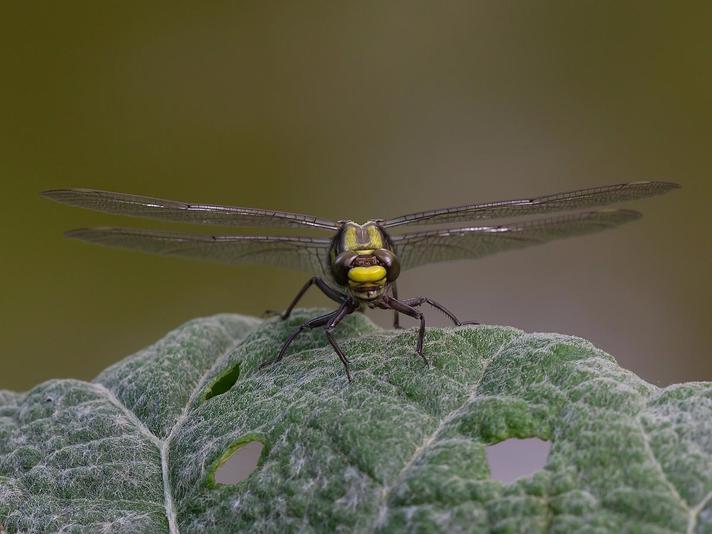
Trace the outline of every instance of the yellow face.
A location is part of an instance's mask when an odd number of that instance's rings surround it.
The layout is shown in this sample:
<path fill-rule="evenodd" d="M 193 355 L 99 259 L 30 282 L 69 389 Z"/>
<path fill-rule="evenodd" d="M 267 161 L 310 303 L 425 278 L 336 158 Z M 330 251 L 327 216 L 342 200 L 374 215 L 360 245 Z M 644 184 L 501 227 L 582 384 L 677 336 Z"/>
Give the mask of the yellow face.
<path fill-rule="evenodd" d="M 354 267 L 348 270 L 348 276 L 349 289 L 354 296 L 361 300 L 372 300 L 382 295 L 387 287 L 386 278 L 387 273 L 385 268 L 380 265 L 370 265 L 372 266 Z"/>

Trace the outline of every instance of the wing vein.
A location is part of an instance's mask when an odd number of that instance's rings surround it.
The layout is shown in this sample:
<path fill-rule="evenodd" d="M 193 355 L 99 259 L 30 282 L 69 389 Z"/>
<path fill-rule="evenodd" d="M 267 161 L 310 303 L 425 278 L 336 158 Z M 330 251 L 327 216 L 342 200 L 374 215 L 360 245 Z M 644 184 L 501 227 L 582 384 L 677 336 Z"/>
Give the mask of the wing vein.
<path fill-rule="evenodd" d="M 640 181 L 591 188 L 561 193 L 557 193 L 528 199 L 519 199 L 472 204 L 455 207 L 411 213 L 387 220 L 382 223 L 383 227 L 390 228 L 404 225 L 448 223 L 539 214 L 604 206 L 612 203 L 639 199 L 668 192 L 680 186 L 672 182 L 649 181 Z"/>

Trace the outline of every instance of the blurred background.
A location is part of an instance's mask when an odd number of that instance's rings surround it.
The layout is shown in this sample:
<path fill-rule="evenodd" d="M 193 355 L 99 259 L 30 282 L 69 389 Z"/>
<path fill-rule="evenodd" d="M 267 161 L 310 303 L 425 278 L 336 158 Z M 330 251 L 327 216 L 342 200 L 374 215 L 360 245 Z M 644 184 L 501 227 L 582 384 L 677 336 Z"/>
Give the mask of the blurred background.
<path fill-rule="evenodd" d="M 710 68 L 712 3 L 578 1 L 492 2 L 98 2 L 5 2 L 0 27 L 0 103 L 0 174 L 2 182 L 0 289 L 0 388 L 23 390 L 52 377 L 92 378 L 107 365 L 147 345 L 190 318 L 224 312 L 251 314 L 285 307 L 308 275 L 272 268 L 232 267 L 90 246 L 63 238 L 62 231 L 80 226 L 125 225 L 187 229 L 70 208 L 39 198 L 41 189 L 61 187 L 92 187 L 189 201 L 281 209 L 333 218 L 367 219 L 472 202 L 513 198 L 641 179 L 667 179 L 682 183 L 683 190 L 626 206 L 644 211 L 644 219 L 613 231 L 471 261 L 432 265 L 406 273 L 399 281 L 401 296 L 427 295 L 447 305 L 463 319 L 583 336 L 615 356 L 621 364 L 655 384 L 712 379 L 711 328 L 712 77 Z M 315 291 L 306 298 L 305 305 L 328 305 Z M 374 321 L 388 326 L 391 313 L 372 312 Z M 441 315 L 433 311 L 430 324 L 445 325 Z"/>

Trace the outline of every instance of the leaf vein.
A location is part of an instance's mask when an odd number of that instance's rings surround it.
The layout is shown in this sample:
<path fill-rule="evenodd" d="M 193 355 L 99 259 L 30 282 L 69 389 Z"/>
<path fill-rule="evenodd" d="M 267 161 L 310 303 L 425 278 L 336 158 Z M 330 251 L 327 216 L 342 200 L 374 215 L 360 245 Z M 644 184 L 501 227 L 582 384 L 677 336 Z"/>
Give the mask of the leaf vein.
<path fill-rule="evenodd" d="M 392 491 L 400 485 L 406 477 L 408 472 L 412 466 L 416 464 L 419 459 L 423 457 L 433 442 L 435 442 L 440 434 L 449 426 L 450 422 L 457 418 L 460 414 L 479 394 L 479 390 L 491 362 L 495 360 L 498 356 L 511 342 L 511 340 L 502 344 L 492 356 L 484 361 L 480 378 L 473 386 L 470 395 L 458 406 L 448 413 L 432 433 L 425 437 L 423 441 L 415 450 L 408 461 L 404 465 L 392 484 L 383 486 L 381 493 L 381 497 L 382 505 L 376 517 L 375 528 L 379 527 L 385 524 L 389 507 L 388 502 L 390 498 Z"/>

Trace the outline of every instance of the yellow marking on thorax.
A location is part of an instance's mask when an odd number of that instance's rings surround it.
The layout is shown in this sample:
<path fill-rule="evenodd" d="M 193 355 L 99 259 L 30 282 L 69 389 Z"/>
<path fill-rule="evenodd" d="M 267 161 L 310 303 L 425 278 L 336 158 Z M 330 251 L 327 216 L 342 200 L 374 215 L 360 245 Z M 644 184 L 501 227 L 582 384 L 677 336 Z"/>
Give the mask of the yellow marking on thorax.
<path fill-rule="evenodd" d="M 384 248 L 384 241 L 381 231 L 371 223 L 367 223 L 364 225 L 358 225 L 355 223 L 351 223 L 343 230 L 342 245 L 344 250 L 348 250 L 359 251 L 363 249 L 370 250 Z"/>
<path fill-rule="evenodd" d="M 343 240 L 345 250 L 353 250 L 358 247 L 357 234 L 356 229 L 352 227 L 347 227 L 344 231 Z"/>
<path fill-rule="evenodd" d="M 382 234 L 377 227 L 373 226 L 369 226 L 368 229 L 369 240 L 369 244 L 372 249 L 379 249 L 384 248 L 383 240 L 382 238 Z"/>

